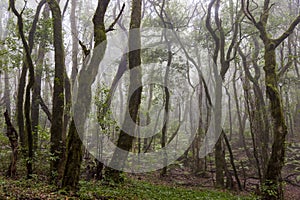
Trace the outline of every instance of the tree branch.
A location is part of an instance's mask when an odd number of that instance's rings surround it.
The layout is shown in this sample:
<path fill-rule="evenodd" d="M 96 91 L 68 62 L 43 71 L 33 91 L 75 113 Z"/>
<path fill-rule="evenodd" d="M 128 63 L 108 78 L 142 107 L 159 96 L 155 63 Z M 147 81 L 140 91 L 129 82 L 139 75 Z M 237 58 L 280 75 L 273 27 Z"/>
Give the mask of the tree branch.
<path fill-rule="evenodd" d="M 292 33 L 295 28 L 300 22 L 300 13 L 297 18 L 292 22 L 287 30 L 278 38 L 274 40 L 275 44 L 275 48 Z"/>
<path fill-rule="evenodd" d="M 115 30 L 114 27 L 115 25 L 119 20 L 122 15 L 123 12 L 125 8 L 125 3 L 123 3 L 123 5 L 119 14 L 112 24 L 110 25 L 108 29 L 105 30 L 106 32 L 107 33 L 111 31 Z"/>
<path fill-rule="evenodd" d="M 249 0 L 247 0 L 247 4 L 245 7 L 245 0 L 240 1 L 242 2 L 242 8 L 246 17 L 254 24 L 258 24 L 257 23 L 255 19 L 251 13 L 249 9 Z"/>
<path fill-rule="evenodd" d="M 52 122 L 52 115 L 44 101 L 40 95 L 39 95 L 38 99 L 39 97 L 39 103 L 42 109 L 45 113 L 46 114 L 49 121 Z"/>
<path fill-rule="evenodd" d="M 29 34 L 28 39 L 28 43 L 30 51 L 31 53 L 34 45 L 34 36 L 36 32 L 38 20 L 39 20 L 39 15 L 41 10 L 43 6 L 46 2 L 46 0 L 41 0 L 37 7 L 36 13 L 33 21 L 32 24 Z"/>
<path fill-rule="evenodd" d="M 67 9 L 69 2 L 69 0 L 67 0 L 64 7 L 62 15 L 62 19 L 63 19 Z"/>
<path fill-rule="evenodd" d="M 84 54 L 85 58 L 90 54 L 90 51 L 86 46 L 80 39 L 79 42 L 79 43 L 81 47 Z"/>

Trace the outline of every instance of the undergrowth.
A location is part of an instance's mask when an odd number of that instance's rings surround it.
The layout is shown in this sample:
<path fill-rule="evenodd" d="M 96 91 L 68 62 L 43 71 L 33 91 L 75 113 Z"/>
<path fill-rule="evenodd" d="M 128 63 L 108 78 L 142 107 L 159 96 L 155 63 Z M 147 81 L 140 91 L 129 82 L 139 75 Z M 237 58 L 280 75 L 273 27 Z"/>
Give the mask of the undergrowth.
<path fill-rule="evenodd" d="M 36 177 L 30 180 L 23 179 L 17 180 L 7 179 L 0 175 L 0 199 L 19 199 L 17 200 L 26 199 L 69 199 L 67 200 L 76 199 L 100 199 L 129 200 L 137 200 L 141 199 L 150 200 L 183 200 L 188 199 L 192 200 L 196 199 L 203 200 L 251 200 L 256 198 L 248 196 L 237 196 L 225 191 L 196 189 L 189 189 L 178 187 L 174 187 L 162 185 L 155 185 L 143 181 L 139 181 L 131 179 L 127 179 L 123 184 L 115 185 L 112 184 L 108 185 L 101 184 L 101 182 L 89 181 L 91 182 L 84 181 L 80 181 L 80 190 L 74 195 L 62 190 L 57 190 L 57 187 L 53 185 L 48 185 L 47 181 L 40 180 Z"/>

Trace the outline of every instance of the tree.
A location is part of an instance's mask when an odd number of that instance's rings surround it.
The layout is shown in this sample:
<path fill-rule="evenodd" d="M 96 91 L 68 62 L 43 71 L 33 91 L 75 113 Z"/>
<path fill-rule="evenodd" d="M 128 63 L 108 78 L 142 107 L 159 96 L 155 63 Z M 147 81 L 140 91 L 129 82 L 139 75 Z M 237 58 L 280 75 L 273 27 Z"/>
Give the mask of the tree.
<path fill-rule="evenodd" d="M 54 182 L 58 177 L 59 173 L 60 161 L 62 154 L 62 139 L 63 125 L 64 103 L 64 78 L 65 74 L 64 51 L 63 43 L 62 26 L 62 17 L 60 8 L 58 2 L 55 0 L 46 0 L 49 6 L 52 14 L 53 24 L 53 38 L 55 54 L 55 70 L 54 81 L 53 102 L 52 113 L 53 117 L 51 127 L 51 147 L 50 151 L 52 157 L 50 165 L 51 178 Z"/>
<path fill-rule="evenodd" d="M 36 30 L 36 26 L 39 16 L 40 11 L 42 7 L 46 1 L 42 0 L 38 5 L 34 20 L 29 34 L 28 41 L 26 40 L 24 32 L 24 25 L 22 16 L 23 12 L 19 13 L 15 6 L 15 0 L 10 0 L 9 3 L 11 9 L 17 18 L 18 27 L 18 31 L 20 35 L 22 42 L 24 48 L 25 54 L 24 62 L 25 66 L 23 66 L 24 72 L 24 80 L 26 77 L 26 69 L 28 66 L 29 72 L 29 78 L 28 83 L 26 87 L 25 104 L 25 116 L 27 136 L 28 148 L 28 158 L 26 162 L 27 170 L 27 177 L 30 178 L 33 172 L 32 166 L 33 160 L 33 144 L 32 129 L 30 115 L 30 109 L 31 89 L 33 88 L 35 79 L 34 76 L 34 66 L 31 54 L 34 42 L 34 37 Z M 25 82 L 23 82 L 21 86 L 23 89 L 22 93 L 24 93 Z M 23 112 L 22 108 L 19 112 Z M 24 125 L 22 120 L 22 126 Z M 19 96 L 22 98 L 24 96 Z"/>
<path fill-rule="evenodd" d="M 222 145 L 222 138 L 225 133 L 222 129 L 221 125 L 222 95 L 222 80 L 224 81 L 227 72 L 230 66 L 230 63 L 234 58 L 236 54 L 236 50 L 235 46 L 237 42 L 237 38 L 239 30 L 239 24 L 238 22 L 241 16 L 240 11 L 236 15 L 236 19 L 233 26 L 232 31 L 232 36 L 226 52 L 226 41 L 224 28 L 220 19 L 219 15 L 220 5 L 220 0 L 213 0 L 209 3 L 208 8 L 206 22 L 206 27 L 208 30 L 214 41 L 213 64 L 213 69 L 215 82 L 215 93 L 216 95 L 214 105 L 214 110 L 221 113 L 215 116 L 215 127 L 216 137 L 220 137 L 219 138 L 215 146 L 215 152 L 216 174 L 216 183 L 217 187 L 224 187 L 224 172 L 226 167 L 224 151 Z M 214 15 L 214 22 L 216 26 L 216 32 L 214 29 L 211 22 L 212 16 L 212 7 L 215 6 Z M 218 70 L 218 63 L 220 64 L 220 70 Z M 218 135 L 222 132 L 221 136 Z M 218 62 L 218 57 L 220 60 Z"/>
<path fill-rule="evenodd" d="M 38 130 L 40 113 L 39 110 L 39 105 L 43 102 L 41 98 L 41 88 L 44 59 L 45 59 L 47 40 L 47 34 L 43 34 L 39 46 L 37 58 L 35 82 L 33 89 L 32 97 L 31 116 L 33 132 L 33 140 L 34 151 L 36 151 L 38 146 Z M 44 22 L 42 26 L 43 30 L 47 30 L 47 26 L 46 21 L 49 17 L 49 7 L 47 4 L 43 12 L 43 18 Z"/>
<path fill-rule="evenodd" d="M 263 186 L 263 199 L 283 199 L 283 194 L 281 176 L 281 171 L 284 164 L 285 152 L 285 141 L 287 133 L 287 128 L 283 110 L 282 100 L 279 92 L 278 83 L 278 75 L 275 50 L 293 31 L 300 22 L 300 15 L 293 21 L 285 32 L 277 38 L 273 40 L 271 33 L 267 29 L 267 25 L 271 9 L 274 4 L 270 4 L 270 0 L 264 0 L 263 9 L 260 15 L 260 19 L 258 20 L 253 16 L 250 10 L 250 0 L 242 0 L 243 9 L 246 16 L 253 24 L 260 33 L 260 37 L 264 44 L 264 64 L 265 78 L 266 94 L 270 101 L 271 113 L 273 120 L 272 124 L 274 137 L 274 142 L 273 142 L 271 155 L 267 165 L 267 170 L 265 174 Z"/>
<path fill-rule="evenodd" d="M 101 60 L 102 60 L 106 49 L 106 33 L 104 21 L 105 14 L 110 0 L 98 0 L 97 8 L 93 18 L 94 28 L 94 52 L 92 57 L 90 58 L 88 54 L 85 55 L 88 60 L 85 60 L 84 64 L 78 76 L 78 92 L 77 96 L 81 97 L 75 102 L 73 102 L 74 111 L 74 115 L 81 117 L 75 122 L 74 117 L 72 118 L 71 123 L 69 128 L 69 132 L 67 140 L 67 148 L 66 157 L 67 155 L 64 171 L 62 183 L 62 187 L 68 190 L 76 191 L 78 188 L 78 184 L 80 176 L 80 168 L 82 160 L 82 142 L 79 134 L 84 130 L 84 124 L 88 115 L 90 111 L 91 99 L 91 87 L 95 80 Z M 87 64 L 89 59 L 91 64 Z"/>
<path fill-rule="evenodd" d="M 121 172 L 115 169 L 120 169 L 123 168 L 129 152 L 132 147 L 134 137 L 126 132 L 123 128 L 126 127 L 126 131 L 127 130 L 135 131 L 138 117 L 138 112 L 141 101 L 142 87 L 141 88 L 142 83 L 141 64 L 141 37 L 139 29 L 141 25 L 141 10 L 142 0 L 132 0 L 132 9 L 130 25 L 129 40 L 129 49 L 128 60 L 130 73 L 129 94 L 133 94 L 131 96 L 129 95 L 127 102 L 127 109 L 123 124 L 120 133 L 117 143 L 117 147 L 110 162 L 110 165 L 113 169 L 108 170 L 107 173 L 111 179 L 117 182 L 122 181 L 120 174 Z M 135 124 L 131 123 L 131 119 Z M 137 85 L 139 88 L 135 89 Z"/>

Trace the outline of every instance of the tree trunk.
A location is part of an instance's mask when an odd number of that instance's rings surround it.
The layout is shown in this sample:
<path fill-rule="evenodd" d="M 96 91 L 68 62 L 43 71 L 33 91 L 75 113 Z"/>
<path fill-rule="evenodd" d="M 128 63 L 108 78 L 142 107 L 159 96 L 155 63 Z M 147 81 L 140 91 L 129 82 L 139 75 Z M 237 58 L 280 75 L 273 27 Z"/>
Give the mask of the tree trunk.
<path fill-rule="evenodd" d="M 27 177 L 30 179 L 33 171 L 32 167 L 33 159 L 33 143 L 31 122 L 30 115 L 30 108 L 31 90 L 34 85 L 35 77 L 34 79 L 35 74 L 34 69 L 34 65 L 31 56 L 31 54 L 34 42 L 34 36 L 36 29 L 36 27 L 39 16 L 40 11 L 42 7 L 45 3 L 45 0 L 42 0 L 38 5 L 36 13 L 29 34 L 28 41 L 26 40 L 24 32 L 24 26 L 23 22 L 22 13 L 20 14 L 17 10 L 15 6 L 15 0 L 10 0 L 9 3 L 11 9 L 17 18 L 18 27 L 18 31 L 24 48 L 25 54 L 24 62 L 29 71 L 28 83 L 26 87 L 25 104 L 24 108 L 25 114 L 25 119 L 27 135 L 28 149 L 28 158 L 26 162 L 27 172 Z M 24 79 L 26 77 L 26 73 L 25 75 Z"/>
<path fill-rule="evenodd" d="M 16 110 L 17 116 L 17 122 L 19 131 L 21 148 L 24 150 L 25 150 L 26 146 L 26 140 L 24 120 L 24 112 L 23 114 L 24 108 L 24 98 L 25 88 L 26 82 L 27 68 L 24 62 L 26 61 L 23 61 L 21 72 L 21 75 L 19 80 L 17 96 L 17 112 Z"/>
<path fill-rule="evenodd" d="M 164 122 L 162 130 L 161 147 L 163 149 L 165 148 L 167 140 L 167 135 L 169 119 L 169 110 L 170 98 L 170 94 L 168 86 L 170 69 L 172 61 L 172 54 L 170 41 L 168 39 L 166 34 L 164 35 L 168 48 L 168 58 L 166 70 L 164 80 L 164 88 L 165 98 L 164 113 L 164 117 L 163 122 Z M 164 166 L 161 172 L 161 176 L 165 176 L 167 173 L 167 155 L 164 149 L 164 160 L 163 164 Z"/>
<path fill-rule="evenodd" d="M 132 144 L 134 137 L 128 134 L 124 129 L 126 126 L 126 130 L 135 131 L 137 122 L 139 106 L 141 101 L 142 88 L 141 65 L 141 52 L 140 48 L 141 44 L 140 31 L 136 29 L 140 28 L 141 22 L 141 8 L 142 0 L 132 0 L 132 11 L 131 16 L 130 29 L 132 30 L 129 34 L 129 65 L 130 73 L 129 94 L 132 94 L 127 101 L 128 105 L 126 113 L 128 113 L 124 120 L 117 143 L 117 148 L 114 153 L 110 163 L 110 167 L 114 169 L 108 169 L 107 174 L 111 176 L 110 178 L 116 182 L 122 181 L 120 174 L 121 172 L 115 169 L 123 170 L 122 169 L 124 166 L 129 152 L 132 147 Z M 134 126 L 131 122 L 131 119 L 135 123 Z M 137 85 L 139 88 L 135 89 Z M 120 151 L 121 148 L 124 151 Z"/>
<path fill-rule="evenodd" d="M 219 0 L 212 0 L 208 6 L 208 11 L 206 21 L 206 27 L 208 30 L 214 41 L 215 45 L 213 56 L 213 60 L 214 64 L 213 68 L 216 85 L 215 86 L 215 95 L 216 93 L 215 102 L 215 120 L 215 131 L 216 137 L 220 136 L 215 146 L 215 153 L 216 175 L 216 187 L 224 187 L 224 172 L 226 163 L 225 162 L 225 155 L 222 146 L 222 134 L 220 135 L 222 129 L 221 125 L 222 109 L 222 83 L 228 70 L 230 66 L 230 63 L 233 59 L 231 54 L 235 48 L 237 38 L 239 30 L 239 23 L 241 15 L 241 12 L 237 12 L 235 22 L 233 27 L 231 31 L 232 35 L 231 39 L 226 52 L 226 43 L 225 32 L 222 25 L 222 21 L 219 16 L 220 5 L 221 1 Z M 211 12 L 214 5 L 214 19 L 217 31 L 216 32 L 212 26 L 211 18 L 213 18 Z M 217 68 L 218 64 L 218 57 L 220 58 L 219 62 L 221 67 L 219 72 Z M 230 18 L 233 22 L 233 13 Z M 230 5 L 233 5 L 232 0 Z M 235 51 L 233 55 L 235 57 Z"/>
<path fill-rule="evenodd" d="M 31 116 L 33 132 L 33 145 L 34 151 L 36 151 L 38 146 L 38 135 L 39 115 L 39 107 L 41 99 L 40 100 L 41 92 L 41 86 L 43 67 L 45 55 L 46 42 L 46 38 L 42 38 L 39 48 L 38 53 L 37 67 L 36 69 L 35 84 L 33 90 L 32 99 Z M 49 8 L 46 4 L 43 14 L 44 19 L 48 19 L 49 17 Z M 44 28 L 46 28 L 45 26 L 44 24 Z"/>
<path fill-rule="evenodd" d="M 78 81 L 78 96 L 80 96 L 74 104 L 74 115 L 77 119 L 76 123 L 74 117 L 71 121 L 67 142 L 66 160 L 63 178 L 62 183 L 62 187 L 68 190 L 76 191 L 78 188 L 78 182 L 80 174 L 80 168 L 82 160 L 82 141 L 80 136 L 84 131 L 84 125 L 86 118 L 89 114 L 92 95 L 91 94 L 91 87 L 95 80 L 96 76 L 98 72 L 98 67 L 100 63 L 103 58 L 106 48 L 106 35 L 104 21 L 104 17 L 110 0 L 98 0 L 98 5 L 93 19 L 94 27 L 94 38 L 95 44 L 94 53 L 91 59 L 91 64 L 87 66 L 85 64 L 79 74 Z M 102 42 L 104 45 L 99 46 Z"/>
<path fill-rule="evenodd" d="M 267 95 L 270 101 L 271 111 L 271 115 L 273 119 L 273 125 L 274 141 L 272 147 L 272 152 L 267 166 L 267 170 L 264 178 L 265 182 L 263 186 L 264 191 L 263 199 L 283 199 L 283 195 L 281 179 L 281 171 L 284 164 L 285 152 L 285 138 L 287 134 L 287 127 L 285 122 L 282 103 L 279 92 L 277 83 L 276 62 L 275 48 L 271 48 L 272 43 L 267 42 L 265 45 L 265 56 L 264 54 L 265 64 L 264 68 L 265 74 L 265 83 L 266 87 Z M 270 190 L 274 192 L 273 194 Z"/>
<path fill-rule="evenodd" d="M 283 194 L 281 176 L 281 171 L 284 164 L 285 152 L 285 141 L 287 133 L 287 128 L 283 110 L 282 102 L 278 88 L 278 79 L 276 63 L 276 48 L 292 33 L 295 28 L 300 22 L 300 16 L 299 14 L 295 20 L 294 19 L 286 31 L 276 39 L 271 39 L 270 34 L 268 33 L 266 28 L 269 16 L 269 12 L 272 6 L 269 0 L 264 0 L 263 11 L 260 16 L 260 20 L 258 21 L 254 18 L 249 9 L 249 7 L 245 6 L 245 0 L 243 0 L 242 5 L 245 15 L 253 24 L 257 28 L 260 33 L 260 37 L 264 43 L 264 59 L 265 63 L 264 67 L 265 75 L 265 83 L 267 96 L 270 101 L 271 112 L 274 138 L 271 155 L 267 165 L 267 170 L 264 178 L 263 191 L 263 199 L 269 200 L 276 199 L 283 199 Z M 249 0 L 246 1 L 249 3 Z"/>
<path fill-rule="evenodd" d="M 72 34 L 72 64 L 71 81 L 71 85 L 73 86 L 77 76 L 78 72 L 78 58 L 79 52 L 78 37 L 77 20 L 76 16 L 77 0 L 72 0 L 71 3 L 71 11 L 70 18 Z"/>
<path fill-rule="evenodd" d="M 9 77 L 8 72 L 6 69 L 4 73 L 5 85 L 4 94 L 5 106 L 8 113 L 9 117 L 11 117 L 11 105 L 10 90 Z"/>
<path fill-rule="evenodd" d="M 67 190 L 71 190 L 75 191 L 78 189 L 78 185 L 80 174 L 80 168 L 82 160 L 82 142 L 76 129 L 74 119 L 71 122 L 69 129 L 67 144 L 67 148 L 66 152 L 68 153 L 67 156 L 67 162 L 65 163 L 64 176 L 63 174 L 62 186 Z"/>
<path fill-rule="evenodd" d="M 64 75 L 65 71 L 64 54 L 63 40 L 62 29 L 62 20 L 61 11 L 58 2 L 55 0 L 47 0 L 49 6 L 52 14 L 53 24 L 53 37 L 55 56 L 55 68 L 54 83 L 53 100 L 52 117 L 53 115 L 52 122 L 50 131 L 51 133 L 51 146 L 50 150 L 52 158 L 50 164 L 51 180 L 56 182 L 59 175 L 60 160 L 62 156 L 62 141 L 63 125 L 64 103 Z"/>
<path fill-rule="evenodd" d="M 8 111 L 6 109 L 6 111 L 4 114 L 5 120 L 7 127 L 7 132 L 6 134 L 9 139 L 11 146 L 12 151 L 11 162 L 9 168 L 7 172 L 7 176 L 10 177 L 14 177 L 16 174 L 17 168 L 16 163 L 17 165 L 18 147 L 18 136 L 17 132 L 13 126 L 10 119 Z"/>

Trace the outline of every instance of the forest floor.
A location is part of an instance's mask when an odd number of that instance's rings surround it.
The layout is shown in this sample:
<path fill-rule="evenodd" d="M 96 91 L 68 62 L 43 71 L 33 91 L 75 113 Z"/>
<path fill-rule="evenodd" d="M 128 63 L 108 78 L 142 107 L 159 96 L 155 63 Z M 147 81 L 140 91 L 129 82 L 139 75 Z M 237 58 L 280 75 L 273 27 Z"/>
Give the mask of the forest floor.
<path fill-rule="evenodd" d="M 213 173 L 209 173 L 196 175 L 186 167 L 182 167 L 179 165 L 171 165 L 168 172 L 167 176 L 161 177 L 159 172 L 154 172 L 143 174 L 126 174 L 125 183 L 117 185 L 105 185 L 100 181 L 80 181 L 80 191 L 75 195 L 62 190 L 57 190 L 57 186 L 49 185 L 47 176 L 35 176 L 30 181 L 20 176 L 14 179 L 9 179 L 0 174 L 0 200 L 8 199 L 25 200 L 32 200 L 77 199 L 117 199 L 121 200 L 144 199 L 178 199 L 182 200 L 189 199 L 225 200 L 252 199 L 258 199 L 254 196 L 257 192 L 256 185 L 258 184 L 258 180 L 254 178 L 248 178 L 240 181 L 247 187 L 243 192 L 238 191 L 237 185 L 234 185 L 233 190 L 218 190 L 214 189 Z M 298 178 L 297 173 L 288 173 L 295 169 L 292 164 L 287 164 L 284 169 L 283 177 L 287 177 L 286 182 L 284 186 L 285 190 L 285 199 L 290 200 L 299 200 L 300 194 L 300 188 L 297 184 Z"/>
<path fill-rule="evenodd" d="M 127 200 L 147 199 L 186 200 L 184 199 L 217 200 L 251 200 L 257 199 L 254 194 L 256 193 L 255 186 L 257 180 L 248 178 L 246 182 L 246 190 L 239 192 L 237 187 L 230 191 L 225 189 L 221 190 L 217 190 L 213 188 L 213 180 L 208 173 L 205 176 L 193 175 L 193 173 L 185 168 L 173 167 L 170 170 L 167 176 L 163 177 L 160 176 L 159 172 L 155 172 L 137 175 L 138 174 L 127 175 L 123 184 L 116 185 L 112 184 L 108 186 L 99 181 L 80 181 L 80 191 L 76 194 L 70 194 L 63 190 L 57 190 L 56 186 L 48 184 L 47 177 L 39 176 L 34 176 L 33 179 L 29 180 L 19 177 L 15 179 L 9 179 L 0 174 L 0 200 L 8 199 L 25 200 L 50 200 L 59 199 L 63 200 L 80 199 L 100 199 L 104 200 L 108 199 Z M 285 185 L 285 199 L 290 200 L 298 200 L 300 196 L 300 187 L 293 185 L 295 182 L 290 182 L 293 184 L 287 183 Z M 289 180 L 293 180 L 293 178 L 289 178 Z"/>
<path fill-rule="evenodd" d="M 156 185 L 166 185 L 170 187 L 182 187 L 193 190 L 200 188 L 205 188 L 209 190 L 214 190 L 214 182 L 215 176 L 214 172 L 215 170 L 212 162 L 207 161 L 208 172 L 204 174 L 200 174 L 196 175 L 192 170 L 180 164 L 170 166 L 168 175 L 165 177 L 161 177 L 159 172 L 156 172 L 139 175 L 130 175 L 135 179 L 144 181 L 149 182 Z M 294 142 L 287 145 L 286 152 L 286 157 L 285 166 L 283 167 L 282 174 L 284 194 L 284 199 L 289 200 L 300 200 L 300 142 Z M 234 181 L 233 188 L 230 190 L 231 194 L 244 196 L 259 195 L 261 192 L 258 190 L 259 186 L 259 180 L 256 176 L 256 167 L 244 167 L 246 168 L 242 170 L 239 164 L 238 170 L 238 174 L 241 183 L 244 189 L 243 191 L 239 191 L 235 178 Z M 236 160 L 248 160 L 240 154 L 244 150 L 238 149 L 234 150 Z M 247 166 L 252 166 L 248 163 L 243 163 Z M 232 170 L 230 174 L 233 174 Z"/>
<path fill-rule="evenodd" d="M 171 200 L 183 200 L 188 199 L 192 200 L 196 199 L 203 200 L 248 200 L 257 199 L 253 196 L 248 194 L 241 194 L 233 193 L 223 190 L 218 190 L 199 187 L 190 188 L 183 186 L 176 186 L 169 184 L 165 184 L 164 181 L 155 184 L 151 181 L 143 180 L 138 180 L 134 178 L 126 178 L 124 184 L 112 185 L 109 186 L 101 184 L 101 182 L 89 181 L 80 181 L 80 190 L 76 195 L 68 193 L 62 190 L 57 191 L 55 186 L 49 185 L 44 181 L 36 177 L 30 180 L 21 179 L 17 180 L 7 179 L 0 175 L 0 199 L 2 200 L 6 199 L 29 200 L 54 200 L 59 199 L 63 200 L 80 199 L 95 199 L 104 200 L 108 199 L 125 200 L 136 200 L 141 199 L 150 200 L 154 199 Z"/>
<path fill-rule="evenodd" d="M 214 188 L 214 168 L 213 160 L 210 156 L 207 161 L 207 172 L 203 174 L 196 174 L 188 167 L 179 162 L 168 167 L 168 172 L 165 177 L 161 177 L 159 171 L 142 174 L 126 174 L 124 183 L 117 185 L 105 185 L 100 181 L 80 181 L 80 191 L 76 194 L 71 194 L 61 190 L 57 190 L 57 186 L 48 184 L 48 178 L 45 172 L 48 171 L 47 165 L 40 164 L 41 170 L 37 171 L 38 175 L 34 175 L 31 180 L 25 179 L 25 171 L 24 166 L 20 167 L 18 176 L 14 179 L 9 179 L 5 177 L 5 169 L 8 163 L 0 162 L 0 200 L 8 199 L 25 200 L 52 200 L 60 199 L 64 200 L 77 199 L 103 199 L 134 200 L 143 199 L 147 200 L 158 199 L 174 200 L 178 199 L 183 200 L 187 199 L 228 200 L 236 200 L 257 199 L 254 195 L 259 194 L 258 187 L 259 181 L 255 174 L 255 167 L 246 167 L 242 170 L 238 163 L 238 174 L 241 182 L 245 189 L 239 192 L 235 179 L 232 190 L 222 189 L 224 190 L 218 190 Z M 300 200 L 300 143 L 287 145 L 287 152 L 286 161 L 282 174 L 285 199 L 290 200 Z M 240 150 L 234 152 L 236 158 L 240 161 L 246 159 L 239 155 Z M 248 162 L 244 166 L 251 166 Z M 9 160 L 8 157 L 2 160 Z M 81 180 L 85 179 L 84 174 Z M 44 166 L 43 170 L 41 166 Z"/>
<path fill-rule="evenodd" d="M 151 183 L 157 185 L 165 185 L 171 187 L 182 187 L 187 189 L 196 190 L 200 188 L 204 189 L 211 191 L 215 190 L 213 184 L 214 186 L 213 174 L 208 173 L 203 175 L 194 175 L 191 170 L 185 169 L 175 168 L 170 171 L 169 175 L 165 177 L 161 177 L 157 172 L 145 175 L 131 175 L 136 179 Z M 287 165 L 284 169 L 283 177 L 289 177 L 284 179 L 284 199 L 289 200 L 300 200 L 300 184 L 296 182 L 300 182 L 298 175 L 300 175 L 300 173 L 288 173 L 293 171 L 291 169 L 289 170 Z M 229 192 L 237 197 L 241 197 L 241 199 L 246 199 L 247 196 L 250 200 L 252 195 L 253 199 L 257 199 L 253 197 L 260 193 L 257 188 L 258 188 L 259 180 L 253 177 L 251 178 L 246 178 L 246 180 L 241 179 L 242 185 L 246 188 L 242 191 L 239 191 L 235 181 L 232 190 L 218 190 L 221 191 Z"/>
<path fill-rule="evenodd" d="M 205 200 L 222 199 L 234 200 L 243 199 L 256 199 L 248 195 L 238 195 L 226 191 L 197 188 L 192 189 L 179 186 L 170 186 L 159 184 L 158 185 L 139 180 L 127 179 L 123 184 L 115 185 L 116 186 L 110 185 L 111 186 L 104 185 L 99 182 L 91 182 L 81 181 L 80 183 L 81 187 L 79 192 L 75 195 L 69 194 L 62 190 L 56 191 L 56 187 L 41 181 L 33 180 L 10 180 L 0 177 L 0 200 L 9 199 L 27 200 L 31 199 L 35 200 L 44 199 L 52 200 L 53 199 L 69 200 L 74 199 L 100 199 L 104 200 L 109 199 L 124 200 L 147 199 L 161 199 L 170 200 L 201 199 Z"/>

